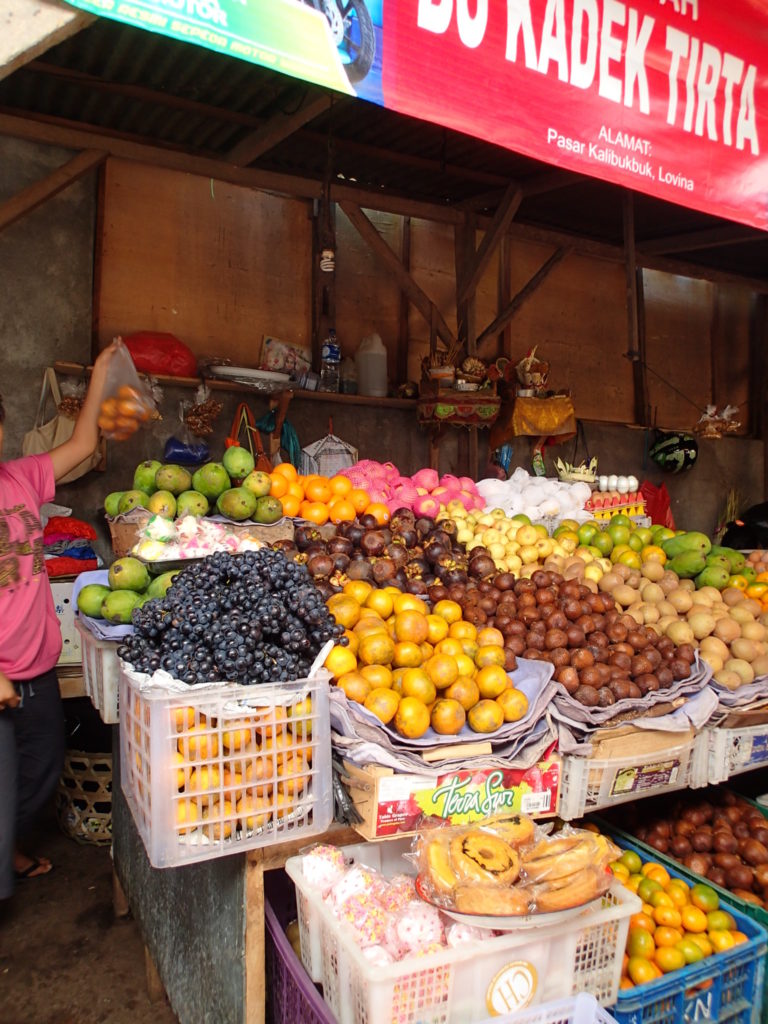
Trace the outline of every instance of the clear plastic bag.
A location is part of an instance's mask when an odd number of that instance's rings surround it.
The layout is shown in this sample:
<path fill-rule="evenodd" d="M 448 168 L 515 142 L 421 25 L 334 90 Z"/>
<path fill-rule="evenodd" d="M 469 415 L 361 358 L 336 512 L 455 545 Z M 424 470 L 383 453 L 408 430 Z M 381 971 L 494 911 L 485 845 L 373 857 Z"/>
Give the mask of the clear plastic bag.
<path fill-rule="evenodd" d="M 139 377 L 129 352 L 121 338 L 116 338 L 116 350 L 108 368 L 98 421 L 99 426 L 105 438 L 118 441 L 126 440 L 134 434 L 142 423 L 158 416 L 154 398 L 150 389 Z"/>

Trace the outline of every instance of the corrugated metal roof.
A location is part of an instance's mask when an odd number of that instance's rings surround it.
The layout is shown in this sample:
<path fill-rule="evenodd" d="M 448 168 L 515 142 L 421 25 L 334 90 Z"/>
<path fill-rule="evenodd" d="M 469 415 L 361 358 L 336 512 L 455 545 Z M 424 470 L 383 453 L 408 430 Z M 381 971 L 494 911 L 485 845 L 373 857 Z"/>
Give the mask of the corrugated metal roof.
<path fill-rule="evenodd" d="M 317 88 L 249 63 L 102 18 L 0 82 L 0 105 L 6 112 L 97 128 L 103 132 L 220 158 L 270 118 L 295 111 L 306 98 L 322 94 Z M 330 108 L 261 156 L 255 165 L 262 169 L 323 180 L 331 141 L 333 174 L 358 185 L 444 206 L 475 202 L 478 209 L 492 213 L 509 181 L 529 182 L 552 172 L 552 167 L 494 145 L 360 101 L 338 96 Z M 525 197 L 516 221 L 616 245 L 622 242 L 622 189 L 573 174 L 567 186 Z M 713 217 L 637 194 L 635 219 L 637 243 L 727 223 Z M 768 281 L 768 234 L 760 240 L 676 253 L 676 258 Z"/>

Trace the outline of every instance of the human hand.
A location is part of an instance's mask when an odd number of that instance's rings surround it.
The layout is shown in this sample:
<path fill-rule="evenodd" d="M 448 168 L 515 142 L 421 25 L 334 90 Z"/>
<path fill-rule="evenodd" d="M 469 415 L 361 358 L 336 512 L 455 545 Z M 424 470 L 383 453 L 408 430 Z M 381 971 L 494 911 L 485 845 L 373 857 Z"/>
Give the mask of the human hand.
<path fill-rule="evenodd" d="M 101 351 L 94 362 L 91 381 L 102 379 L 106 376 L 107 369 L 118 348 L 119 344 L 122 344 L 122 337 L 115 337 L 111 344 Z"/>
<path fill-rule="evenodd" d="M 16 691 L 12 682 L 4 673 L 0 672 L 0 713 L 7 708 L 14 708 L 18 706 L 20 702 L 20 698 Z"/>

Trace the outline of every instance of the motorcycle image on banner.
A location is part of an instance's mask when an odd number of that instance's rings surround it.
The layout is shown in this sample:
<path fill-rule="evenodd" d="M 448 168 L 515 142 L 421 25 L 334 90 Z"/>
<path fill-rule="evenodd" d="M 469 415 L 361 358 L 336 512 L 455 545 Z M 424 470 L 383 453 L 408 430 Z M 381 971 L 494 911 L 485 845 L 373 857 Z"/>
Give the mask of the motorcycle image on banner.
<path fill-rule="evenodd" d="M 373 64 L 375 53 L 375 35 L 371 17 L 364 0 L 303 0 L 306 5 L 322 13 L 328 21 L 334 42 L 339 52 L 350 83 L 358 82 L 365 78 Z"/>

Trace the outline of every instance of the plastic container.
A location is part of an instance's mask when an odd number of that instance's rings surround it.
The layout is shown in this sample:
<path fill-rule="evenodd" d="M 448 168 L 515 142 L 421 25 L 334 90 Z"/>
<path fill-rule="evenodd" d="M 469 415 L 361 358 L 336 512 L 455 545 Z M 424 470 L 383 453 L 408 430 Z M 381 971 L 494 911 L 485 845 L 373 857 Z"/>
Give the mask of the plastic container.
<path fill-rule="evenodd" d="M 372 334 L 362 340 L 356 352 L 355 359 L 357 370 L 357 390 L 360 395 L 376 397 L 386 397 L 388 389 L 387 364 L 387 352 L 381 338 L 378 334 Z"/>
<path fill-rule="evenodd" d="M 116 724 L 119 720 L 119 677 L 120 667 L 117 655 L 118 642 L 98 639 L 76 617 L 75 627 L 80 637 L 84 685 L 88 696 L 105 724 Z"/>
<path fill-rule="evenodd" d="M 730 909 L 739 930 L 747 936 L 747 941 L 726 951 L 714 954 L 650 983 L 620 992 L 617 1001 L 610 1009 L 618 1024 L 681 1024 L 685 1022 L 714 1021 L 738 1024 L 758 1024 L 761 1018 L 764 983 L 764 962 L 768 933 L 756 921 L 737 910 L 731 902 Z M 647 855 L 646 849 L 634 843 L 621 839 L 620 846 Z M 690 877 L 666 859 L 665 864 L 671 876 Z M 657 860 L 656 851 L 651 851 Z"/>
<path fill-rule="evenodd" d="M 708 737 L 702 732 L 694 740 L 672 747 L 660 754 L 639 753 L 625 757 L 602 760 L 566 755 L 562 756 L 560 797 L 558 809 L 559 816 L 568 821 L 581 817 L 586 813 L 642 797 L 684 788 L 698 788 L 707 785 L 706 757 Z"/>
<path fill-rule="evenodd" d="M 615 1019 L 607 1011 L 603 1009 L 591 994 L 583 992 L 574 997 L 521 1011 L 489 1020 L 484 1024 L 616 1024 Z"/>
<path fill-rule="evenodd" d="M 54 606 L 62 634 L 62 648 L 57 664 L 62 666 L 67 665 L 81 665 L 82 656 L 80 637 L 75 628 L 75 612 L 76 608 L 72 601 L 72 581 L 52 581 L 51 586 L 54 602 Z"/>
<path fill-rule="evenodd" d="M 768 763 L 768 724 L 733 729 L 717 728 L 708 730 L 708 779 L 711 784 L 723 782 L 732 776 L 764 766 Z"/>
<path fill-rule="evenodd" d="M 344 394 L 356 394 L 358 389 L 357 386 L 357 370 L 355 360 L 348 356 L 343 359 L 341 363 L 340 378 L 340 391 Z"/>
<path fill-rule="evenodd" d="M 612 1003 L 617 997 L 622 956 L 631 916 L 640 910 L 640 900 L 617 882 L 600 903 L 556 924 L 506 932 L 481 942 L 402 961 L 385 967 L 372 966 L 355 943 L 353 932 L 333 917 L 319 893 L 304 884 L 301 856 L 288 859 L 285 869 L 296 885 L 302 960 L 312 980 L 322 983 L 324 997 L 339 1024 L 473 1024 L 487 1019 L 489 1013 L 511 1012 L 515 996 L 520 1006 L 541 1004 L 589 990 L 601 1003 Z M 390 875 L 409 869 L 402 855 L 411 849 L 411 840 L 391 840 L 344 848 L 345 856 Z"/>
<path fill-rule="evenodd" d="M 318 989 L 308 975 L 285 933 L 285 927 L 297 917 L 295 889 L 285 872 L 281 870 L 265 872 L 265 944 L 267 1019 L 271 1024 L 335 1024 L 334 1018 Z"/>
<path fill-rule="evenodd" d="M 141 689 L 141 677 L 120 666 L 120 747 L 122 788 L 153 867 L 168 867 L 207 860 L 274 844 L 311 837 L 329 827 L 333 814 L 328 673 L 292 682 L 243 686 L 226 683 L 170 690 L 157 686 Z"/>

